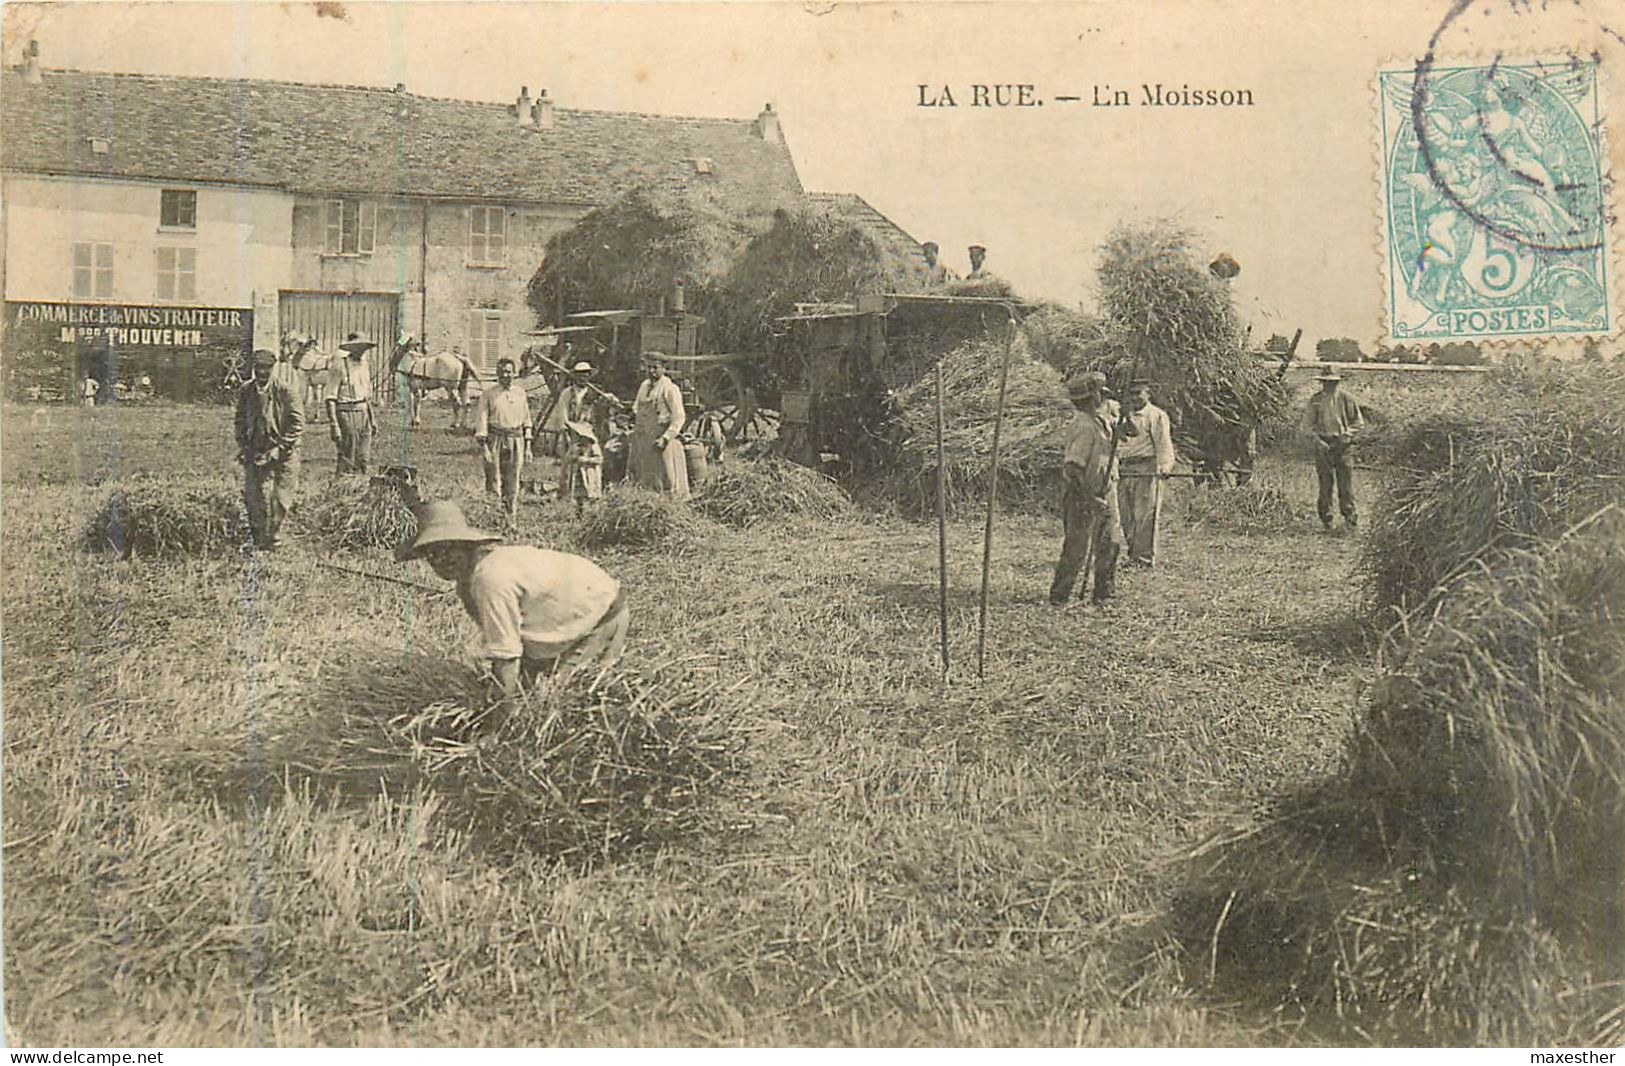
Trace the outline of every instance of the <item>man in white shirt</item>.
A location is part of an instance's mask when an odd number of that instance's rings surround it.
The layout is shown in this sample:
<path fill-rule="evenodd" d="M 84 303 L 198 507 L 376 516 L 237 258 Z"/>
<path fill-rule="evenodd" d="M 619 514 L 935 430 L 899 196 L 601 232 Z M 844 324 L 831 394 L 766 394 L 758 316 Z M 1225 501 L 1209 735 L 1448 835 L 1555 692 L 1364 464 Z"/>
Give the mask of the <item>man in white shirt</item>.
<path fill-rule="evenodd" d="M 681 500 L 690 496 L 686 460 L 678 437 L 686 423 L 686 413 L 680 389 L 664 372 L 665 355 L 657 351 L 644 352 L 645 379 L 639 386 L 634 405 L 634 430 L 629 446 L 628 470 L 637 483 L 658 492 L 667 492 Z"/>
<path fill-rule="evenodd" d="M 515 361 L 504 356 L 496 364 L 497 387 L 482 392 L 476 406 L 475 438 L 482 450 L 487 492 L 500 494 L 509 521 L 517 519 L 519 481 L 532 432 L 532 417 L 526 391 L 515 382 Z"/>
<path fill-rule="evenodd" d="M 337 469 L 339 473 L 366 473 L 370 457 L 370 445 L 375 426 L 371 372 L 364 355 L 376 344 L 351 333 L 346 341 L 339 346 L 343 355 L 329 370 L 325 401 L 331 424 L 330 436 L 338 448 Z"/>
<path fill-rule="evenodd" d="M 81 405 L 94 405 L 100 385 L 93 375 L 87 373 L 81 384 L 79 400 Z"/>
<path fill-rule="evenodd" d="M 469 526 L 459 506 L 449 501 L 433 501 L 417 509 L 418 531 L 414 539 L 396 551 L 397 560 L 424 558 L 440 577 L 455 582 L 461 602 L 480 629 L 480 655 L 489 661 L 496 684 L 510 700 L 535 679 L 573 668 L 601 669 L 617 662 L 623 653 L 629 618 L 621 583 L 590 560 L 572 554 L 519 545 L 499 545 L 501 537 Z"/>
<path fill-rule="evenodd" d="M 1131 384 L 1127 400 L 1128 417 L 1119 427 L 1118 459 L 1119 465 L 1118 501 L 1122 531 L 1127 542 L 1129 562 L 1148 567 L 1154 566 L 1163 481 L 1173 468 L 1176 459 L 1168 414 L 1150 402 L 1150 381 L 1136 378 Z"/>

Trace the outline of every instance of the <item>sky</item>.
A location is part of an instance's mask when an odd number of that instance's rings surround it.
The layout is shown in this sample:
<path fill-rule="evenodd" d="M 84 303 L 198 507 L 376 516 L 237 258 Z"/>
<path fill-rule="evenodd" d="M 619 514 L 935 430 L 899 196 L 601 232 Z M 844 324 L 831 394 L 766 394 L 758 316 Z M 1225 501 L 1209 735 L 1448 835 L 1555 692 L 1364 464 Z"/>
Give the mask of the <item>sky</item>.
<path fill-rule="evenodd" d="M 1100 0 L 1078 3 L 1009 0 L 1001 3 L 803 4 L 715 3 L 74 3 L 5 5 L 5 60 L 15 62 L 26 40 L 36 39 L 46 67 L 393 86 L 428 95 L 510 102 L 524 86 L 546 89 L 559 107 L 751 118 L 772 101 L 807 190 L 858 193 L 918 239 L 939 242 L 945 263 L 964 272 L 970 243 L 989 248 L 987 266 L 1027 295 L 1092 306 L 1099 244 L 1117 223 L 1169 217 L 1195 230 L 1202 256 L 1228 251 L 1243 267 L 1233 286 L 1239 307 L 1259 336 L 1303 328 L 1307 337 L 1351 336 L 1369 345 L 1382 332 L 1384 280 L 1379 221 L 1375 74 L 1412 65 L 1435 37 L 1440 60 L 1596 53 L 1604 71 L 1605 113 L 1625 114 L 1625 40 L 1603 23 L 1625 24 L 1619 0 L 1369 0 L 1357 6 L 1337 0 Z M 1155 84 L 1251 92 L 1251 107 L 1095 107 L 1093 97 Z M 1031 85 L 1036 107 L 970 107 L 977 85 Z M 919 107 L 923 84 L 932 99 L 947 85 L 958 106 Z"/>

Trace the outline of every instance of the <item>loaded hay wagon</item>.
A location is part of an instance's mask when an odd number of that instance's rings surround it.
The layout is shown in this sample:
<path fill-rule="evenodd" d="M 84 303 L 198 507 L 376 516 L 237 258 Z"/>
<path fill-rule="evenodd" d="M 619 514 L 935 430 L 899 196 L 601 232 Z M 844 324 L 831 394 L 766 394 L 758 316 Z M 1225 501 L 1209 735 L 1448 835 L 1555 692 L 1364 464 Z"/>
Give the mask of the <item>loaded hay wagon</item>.
<path fill-rule="evenodd" d="M 782 318 L 769 365 L 779 387 L 780 453 L 804 466 L 851 471 L 873 467 L 894 451 L 888 436 L 894 413 L 891 394 L 923 378 L 943 355 L 965 340 L 1008 328 L 1030 309 L 1014 299 L 926 294 L 886 294 L 861 295 L 851 304 L 799 304 L 796 314 Z"/>

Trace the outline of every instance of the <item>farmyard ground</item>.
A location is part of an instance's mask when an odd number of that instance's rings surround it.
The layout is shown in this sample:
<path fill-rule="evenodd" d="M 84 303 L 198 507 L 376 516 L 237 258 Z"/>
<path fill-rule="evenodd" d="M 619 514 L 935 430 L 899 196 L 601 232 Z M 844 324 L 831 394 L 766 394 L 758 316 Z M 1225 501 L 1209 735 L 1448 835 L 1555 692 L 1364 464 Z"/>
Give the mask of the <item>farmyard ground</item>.
<path fill-rule="evenodd" d="M 954 682 L 944 691 L 936 678 L 935 529 L 881 517 L 742 533 L 719 527 L 703 552 L 603 555 L 633 597 L 633 658 L 698 657 L 692 666 L 739 687 L 751 774 L 719 802 L 719 833 L 586 873 L 495 855 L 437 823 L 432 794 L 336 795 L 291 766 L 265 766 L 265 737 L 321 700 L 322 679 L 407 649 L 464 652 L 473 632 L 454 601 L 321 568 L 330 553 L 307 537 L 274 557 L 163 563 L 84 553 L 77 537 L 106 489 L 89 483 L 151 469 L 231 474 L 227 408 L 3 410 L 4 896 L 8 1042 L 38 1044 L 1216 1044 L 1313 1040 L 1293 1024 L 1189 991 L 1174 978 L 1206 967 L 1159 948 L 1155 929 L 1176 858 L 1235 808 L 1334 766 L 1370 661 L 1342 638 L 1357 604 L 1353 538 L 1321 536 L 1311 518 L 1293 533 L 1249 536 L 1187 526 L 1171 501 L 1162 569 L 1127 576 L 1109 613 L 1051 609 L 1044 598 L 1060 528 L 1052 517 L 1002 516 L 997 531 L 987 680 L 973 678 L 980 525 L 950 529 Z M 416 434 L 389 429 L 379 452 L 412 455 L 434 488 L 479 479 L 471 441 L 449 435 L 437 410 Z M 570 522 L 561 510 L 527 501 L 526 536 L 543 541 Z M 399 569 L 381 554 L 340 557 L 342 564 L 438 584 L 425 569 Z M 317 426 L 305 467 L 309 485 L 332 476 L 332 450 Z M 280 783 L 245 794 L 223 782 L 221 768 L 253 767 Z M 1295 465 L 1266 472 L 1309 508 L 1313 477 Z"/>

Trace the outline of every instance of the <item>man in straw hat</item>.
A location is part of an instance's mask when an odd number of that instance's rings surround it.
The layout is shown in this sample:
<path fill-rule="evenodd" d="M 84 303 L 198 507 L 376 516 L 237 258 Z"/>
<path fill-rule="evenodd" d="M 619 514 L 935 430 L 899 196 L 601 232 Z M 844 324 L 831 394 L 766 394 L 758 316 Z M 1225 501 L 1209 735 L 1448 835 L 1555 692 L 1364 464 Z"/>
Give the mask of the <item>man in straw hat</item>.
<path fill-rule="evenodd" d="M 254 544 L 264 550 L 274 550 L 280 543 L 280 529 L 296 498 L 299 469 L 298 447 L 304 423 L 303 403 L 285 378 L 272 377 L 278 361 L 275 353 L 264 348 L 253 352 L 253 378 L 239 389 L 235 416 L 235 434 L 245 477 L 245 501 Z"/>
<path fill-rule="evenodd" d="M 396 551 L 397 560 L 424 558 L 441 578 L 455 582 L 461 602 L 480 630 L 482 656 L 489 660 L 495 681 L 505 696 L 518 696 L 523 685 L 567 668 L 602 668 L 617 662 L 623 653 L 628 622 L 626 599 L 619 582 L 590 560 L 580 556 L 523 545 L 499 545 L 500 536 L 469 526 L 459 506 L 449 501 L 432 501 L 417 508 L 417 536 Z"/>
<path fill-rule="evenodd" d="M 325 401 L 331 424 L 330 436 L 338 448 L 337 469 L 339 473 L 366 473 L 370 457 L 370 445 L 376 423 L 372 405 L 373 394 L 371 372 L 365 356 L 377 344 L 352 332 L 339 347 L 343 356 L 329 368 Z"/>
<path fill-rule="evenodd" d="M 1350 448 L 1354 435 L 1364 425 L 1359 405 L 1350 395 L 1339 391 L 1340 375 L 1328 366 L 1317 377 L 1322 390 L 1309 399 L 1303 424 L 1313 442 L 1315 463 L 1319 484 L 1317 510 L 1323 526 L 1329 532 L 1332 528 L 1332 496 L 1335 483 L 1339 510 L 1348 529 L 1357 527 L 1357 519 Z"/>
<path fill-rule="evenodd" d="M 476 406 L 475 439 L 483 454 L 486 492 L 499 494 L 503 502 L 504 511 L 511 523 L 517 518 L 520 477 L 532 432 L 532 418 L 527 392 L 515 382 L 516 363 L 511 357 L 501 357 L 496 364 L 496 387 L 482 391 Z"/>
<path fill-rule="evenodd" d="M 1147 567 L 1154 566 L 1163 479 L 1173 470 L 1176 458 L 1169 419 L 1164 411 L 1150 402 L 1151 381 L 1137 377 L 1130 384 L 1127 399 L 1128 413 L 1118 445 L 1120 476 L 1117 496 L 1123 534 L 1126 540 L 1130 562 Z"/>
<path fill-rule="evenodd" d="M 656 491 L 667 492 L 680 499 L 690 496 L 685 455 L 678 438 L 686 422 L 686 413 L 680 389 L 665 373 L 666 356 L 660 351 L 646 351 L 643 357 L 645 379 L 639 386 L 634 405 L 634 427 L 629 449 L 629 471 L 637 483 Z"/>
<path fill-rule="evenodd" d="M 551 453 L 562 459 L 567 455 L 572 445 L 567 426 L 568 422 L 592 420 L 596 398 L 589 384 L 595 369 L 587 360 L 578 360 L 571 365 L 567 376 L 547 412 L 541 428 L 546 437 L 543 443 Z"/>
<path fill-rule="evenodd" d="M 1117 406 L 1106 398 L 1106 378 L 1099 371 L 1089 371 L 1068 380 L 1068 392 L 1077 413 L 1067 432 L 1063 466 L 1063 545 L 1050 591 L 1050 603 L 1061 607 L 1070 600 L 1077 577 L 1093 556 L 1094 604 L 1103 604 L 1114 592 L 1115 565 L 1122 535 L 1117 510 L 1115 458 L 1111 447 L 1117 419 Z"/>

